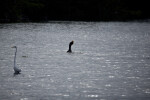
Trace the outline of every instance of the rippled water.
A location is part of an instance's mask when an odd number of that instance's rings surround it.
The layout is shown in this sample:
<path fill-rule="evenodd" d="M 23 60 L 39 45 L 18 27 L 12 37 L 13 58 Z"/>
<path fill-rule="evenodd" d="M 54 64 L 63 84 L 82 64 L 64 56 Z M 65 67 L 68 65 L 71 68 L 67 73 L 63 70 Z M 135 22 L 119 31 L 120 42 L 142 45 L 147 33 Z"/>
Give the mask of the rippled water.
<path fill-rule="evenodd" d="M 22 23 L 4 24 L 0 24 L 0 100 L 149 100 L 150 98 L 150 23 L 146 22 L 101 22 L 97 23 L 93 22 L 51 22 L 47 23 Z M 13 62 L 15 50 L 10 47 L 15 45 L 18 47 L 17 58 L 17 66 L 22 69 L 21 74 L 14 76 L 13 66 Z M 65 53 L 68 49 L 68 45 L 73 39 L 75 43 L 72 47 L 73 53 L 71 54 Z"/>

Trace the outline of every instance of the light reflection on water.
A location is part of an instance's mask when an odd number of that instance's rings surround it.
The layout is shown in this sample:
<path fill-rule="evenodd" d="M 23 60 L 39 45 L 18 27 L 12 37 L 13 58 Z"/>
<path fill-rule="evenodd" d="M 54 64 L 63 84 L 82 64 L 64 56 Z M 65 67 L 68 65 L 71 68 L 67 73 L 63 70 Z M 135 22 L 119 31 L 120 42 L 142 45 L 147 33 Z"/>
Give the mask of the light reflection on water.
<path fill-rule="evenodd" d="M 150 40 L 150 23 L 126 22 L 109 22 L 105 23 L 85 22 L 63 22 L 59 23 L 55 22 L 51 23 L 27 23 L 5 24 L 0 24 L 0 81 L 0 99 L 3 100 L 7 99 L 12 100 L 73 100 L 92 100 L 90 99 L 99 100 L 110 100 L 114 99 L 125 100 L 150 100 L 150 72 Z M 17 61 L 17 66 L 22 69 L 22 74 L 13 77 L 13 64 L 14 50 L 10 47 L 14 45 L 18 46 Z M 75 43 L 72 47 L 73 53 L 71 54 L 65 53 L 68 49 L 68 43 L 74 39 Z"/>

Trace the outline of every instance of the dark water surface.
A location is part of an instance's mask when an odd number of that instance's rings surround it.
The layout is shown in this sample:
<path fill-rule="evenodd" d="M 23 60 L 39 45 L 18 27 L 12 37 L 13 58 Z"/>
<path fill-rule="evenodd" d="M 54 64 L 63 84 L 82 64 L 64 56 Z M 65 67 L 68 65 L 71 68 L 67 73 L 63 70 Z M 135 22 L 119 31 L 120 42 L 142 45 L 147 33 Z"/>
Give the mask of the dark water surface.
<path fill-rule="evenodd" d="M 48 23 L 24 23 L 4 24 L 0 24 L 0 100 L 150 100 L 150 23 L 146 22 L 101 22 L 97 23 L 93 22 L 50 22 Z M 14 76 L 13 66 L 13 62 L 15 50 L 10 47 L 15 45 L 18 47 L 17 58 L 17 64 L 18 68 L 22 69 L 21 74 Z M 71 54 L 65 53 L 68 49 L 68 43 L 73 40 L 76 41 L 72 47 L 73 53 Z"/>

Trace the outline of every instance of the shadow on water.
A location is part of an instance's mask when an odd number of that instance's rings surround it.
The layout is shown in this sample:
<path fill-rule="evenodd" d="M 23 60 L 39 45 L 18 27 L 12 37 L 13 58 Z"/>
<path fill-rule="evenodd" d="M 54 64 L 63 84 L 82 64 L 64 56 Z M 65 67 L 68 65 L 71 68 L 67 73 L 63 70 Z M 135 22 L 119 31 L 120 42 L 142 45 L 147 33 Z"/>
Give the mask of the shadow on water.
<path fill-rule="evenodd" d="M 13 75 L 14 77 L 21 74 L 22 73 L 14 73 Z"/>
<path fill-rule="evenodd" d="M 13 77 L 26 77 L 28 75 L 23 73 L 16 74 L 14 72 Z"/>
<path fill-rule="evenodd" d="M 74 53 L 74 55 L 79 54 L 85 54 L 82 52 L 70 52 L 72 53 L 67 52 L 67 54 L 73 55 Z"/>

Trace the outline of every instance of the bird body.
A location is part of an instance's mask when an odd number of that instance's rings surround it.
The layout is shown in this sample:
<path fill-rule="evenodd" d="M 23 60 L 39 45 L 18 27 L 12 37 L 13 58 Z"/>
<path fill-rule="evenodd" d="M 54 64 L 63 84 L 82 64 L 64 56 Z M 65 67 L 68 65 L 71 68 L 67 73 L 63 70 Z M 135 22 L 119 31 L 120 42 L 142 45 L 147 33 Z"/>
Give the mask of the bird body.
<path fill-rule="evenodd" d="M 20 74 L 21 70 L 22 69 L 18 69 L 15 65 L 14 70 L 15 73 L 13 74 Z"/>
<path fill-rule="evenodd" d="M 22 69 L 17 68 L 16 65 L 16 59 L 17 51 L 17 47 L 15 46 L 11 47 L 16 49 L 14 59 L 14 74 L 20 74 L 21 70 Z"/>

